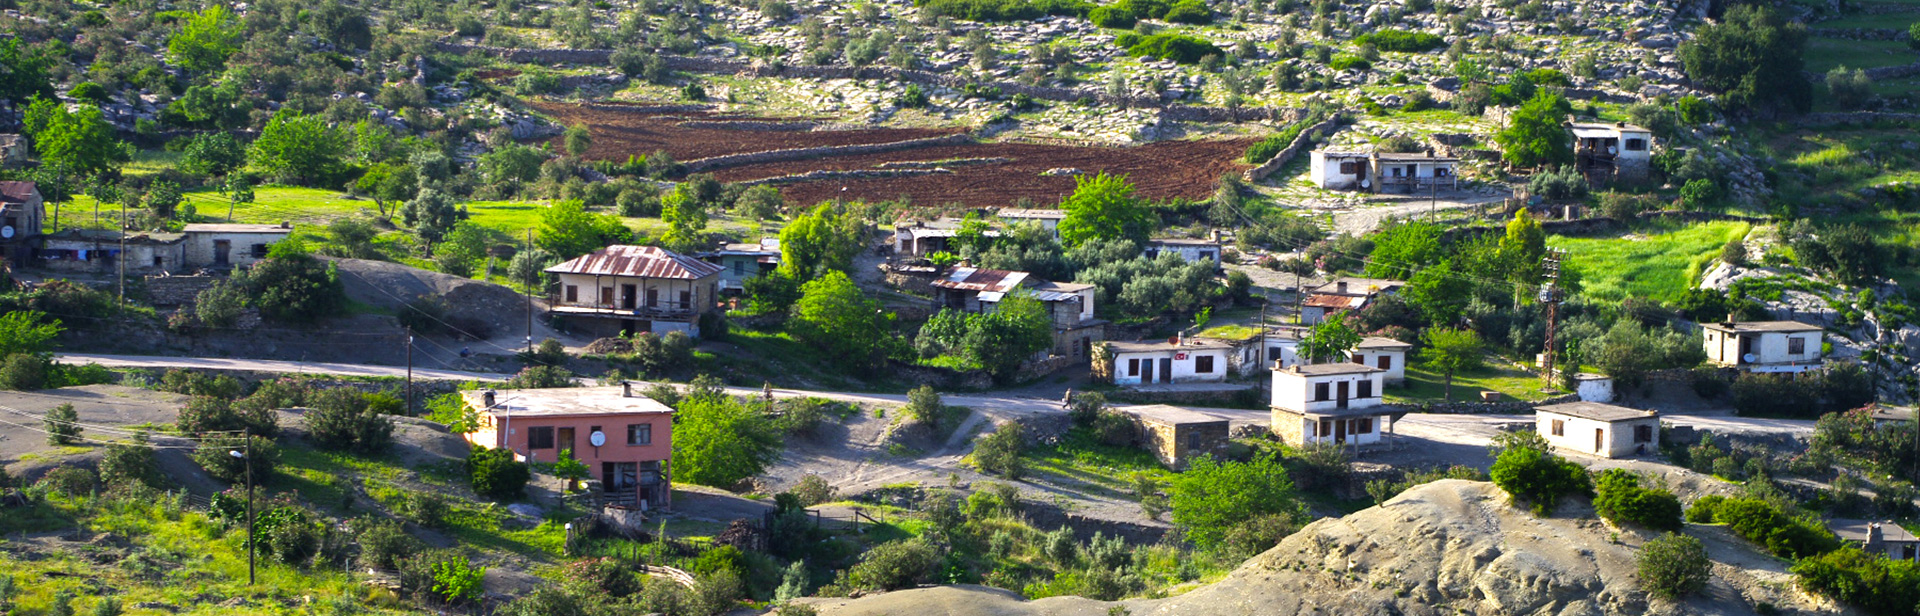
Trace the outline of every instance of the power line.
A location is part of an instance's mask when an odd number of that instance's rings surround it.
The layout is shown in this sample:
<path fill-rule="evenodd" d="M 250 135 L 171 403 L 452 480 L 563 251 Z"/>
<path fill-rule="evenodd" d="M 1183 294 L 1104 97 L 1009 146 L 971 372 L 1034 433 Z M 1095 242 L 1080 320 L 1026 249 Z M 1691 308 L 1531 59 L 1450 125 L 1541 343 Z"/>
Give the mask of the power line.
<path fill-rule="evenodd" d="M 78 435 L 58 435 L 38 427 L 16 423 L 5 419 L 0 419 L 0 424 L 8 425 L 47 435 L 106 445 L 121 445 L 138 444 L 131 441 L 109 441 Z M 186 446 L 156 445 L 149 443 L 144 446 L 158 450 L 198 450 L 200 446 Z M 157 438 L 181 438 L 168 435 L 158 435 Z"/>
<path fill-rule="evenodd" d="M 202 442 L 212 440 L 219 440 L 219 437 L 211 438 L 200 436 L 186 436 L 158 433 L 151 430 L 133 430 L 121 427 L 90 424 L 73 421 L 54 420 L 43 415 L 4 406 L 0 406 L 0 410 L 49 423 L 79 427 L 83 429 L 122 434 L 130 436 L 141 435 L 158 435 L 176 439 Z M 231 435 L 245 433 L 245 430 L 224 430 L 222 431 L 207 431 L 203 434 L 218 434 Z"/>

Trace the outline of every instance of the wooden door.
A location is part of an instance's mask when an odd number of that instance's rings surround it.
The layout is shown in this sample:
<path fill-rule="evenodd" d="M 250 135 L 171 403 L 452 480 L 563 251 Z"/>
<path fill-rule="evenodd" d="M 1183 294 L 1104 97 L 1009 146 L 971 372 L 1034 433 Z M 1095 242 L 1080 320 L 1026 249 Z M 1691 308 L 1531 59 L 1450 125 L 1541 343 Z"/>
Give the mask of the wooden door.
<path fill-rule="evenodd" d="M 569 427 L 561 427 L 556 429 L 556 440 L 555 445 L 557 453 L 561 451 L 572 451 L 574 448 L 575 428 Z M 575 460 L 579 457 L 575 451 Z"/>
<path fill-rule="evenodd" d="M 633 284 L 623 284 L 621 287 L 621 308 L 631 310 L 636 308 L 637 298 L 637 287 Z"/>
<path fill-rule="evenodd" d="M 1159 362 L 1160 374 L 1160 380 L 1164 383 L 1170 383 L 1172 379 L 1171 371 L 1173 363 L 1173 358 L 1161 358 Z"/>
<path fill-rule="evenodd" d="M 1344 381 L 1337 383 L 1337 408 L 1345 409 L 1349 407 L 1350 387 L 1350 383 Z"/>
<path fill-rule="evenodd" d="M 1135 373 L 1140 379 L 1142 384 L 1149 384 L 1153 382 L 1154 378 L 1154 365 L 1155 361 L 1152 357 L 1140 360 L 1143 364 L 1142 369 Z"/>
<path fill-rule="evenodd" d="M 1605 429 L 1595 429 L 1595 453 L 1606 454 L 1604 446 L 1605 442 Z"/>
<path fill-rule="evenodd" d="M 1347 433 L 1347 420 L 1336 420 L 1333 422 L 1334 428 L 1334 442 L 1338 444 L 1344 444 Z M 1341 383 L 1341 389 L 1343 393 L 1345 389 L 1345 383 Z M 1342 399 L 1344 404 L 1344 396 L 1343 394 Z"/>

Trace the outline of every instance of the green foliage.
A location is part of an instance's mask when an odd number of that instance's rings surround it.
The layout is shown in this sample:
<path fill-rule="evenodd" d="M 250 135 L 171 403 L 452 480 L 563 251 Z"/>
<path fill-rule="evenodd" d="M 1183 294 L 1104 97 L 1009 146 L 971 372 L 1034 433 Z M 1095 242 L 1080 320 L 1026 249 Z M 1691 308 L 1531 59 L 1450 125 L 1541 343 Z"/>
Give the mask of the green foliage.
<path fill-rule="evenodd" d="M 874 366 L 901 344 L 892 333 L 893 314 L 883 310 L 877 302 L 870 300 L 846 274 L 835 270 L 801 286 L 801 298 L 793 305 L 788 322 L 788 330 L 796 339 L 821 349 L 834 362 L 854 367 Z"/>
<path fill-rule="evenodd" d="M 366 394 L 351 388 L 337 388 L 320 391 L 311 402 L 312 408 L 303 417 L 308 439 L 321 449 L 352 452 L 367 455 L 376 455 L 385 452 L 393 442 L 394 422 L 371 403 L 374 398 L 390 398 L 373 394 Z"/>
<path fill-rule="evenodd" d="M 190 455 L 196 463 L 211 476 L 232 483 L 245 482 L 250 469 L 254 483 L 259 484 L 270 480 L 279 460 L 279 453 L 274 441 L 257 436 L 222 436 L 205 439 Z M 231 452 L 242 452 L 245 457 L 236 457 Z"/>
<path fill-rule="evenodd" d="M 1883 616 L 1911 616 L 1920 612 L 1920 564 L 1910 560 L 1894 560 L 1878 554 L 1870 554 L 1857 547 L 1848 546 L 1828 553 L 1803 559 L 1792 567 L 1801 585 L 1810 590 L 1859 607 L 1868 613 Z"/>
<path fill-rule="evenodd" d="M 972 21 L 992 21 L 996 22 L 1027 21 L 1046 16 L 1070 16 L 1077 17 L 1086 15 L 1095 5 L 1083 0 L 916 0 L 915 4 L 923 10 L 934 14 Z"/>
<path fill-rule="evenodd" d="M 399 522 L 388 520 L 365 519 L 355 522 L 356 540 L 360 547 L 359 559 L 362 564 L 370 568 L 394 568 L 403 558 L 425 549 L 425 544 L 407 533 Z"/>
<path fill-rule="evenodd" d="M 612 244 L 630 241 L 632 234 L 617 217 L 586 212 L 583 202 L 576 200 L 564 200 L 555 203 L 541 212 L 535 243 L 539 248 L 561 259 L 572 259 Z"/>
<path fill-rule="evenodd" d="M 83 430 L 77 423 L 79 419 L 77 411 L 71 403 L 63 403 L 47 411 L 43 418 L 43 429 L 47 434 L 47 441 L 49 445 L 60 446 L 72 445 L 79 441 Z"/>
<path fill-rule="evenodd" d="M 1293 143 L 1305 128 L 1318 123 L 1321 119 L 1316 116 L 1309 116 L 1275 133 L 1248 147 L 1242 160 L 1250 164 L 1264 164 Z"/>
<path fill-rule="evenodd" d="M 1365 276 L 1379 278 L 1404 279 L 1416 271 L 1440 261 L 1444 255 L 1440 240 L 1444 229 L 1439 225 L 1426 222 L 1396 222 L 1385 225 L 1374 238 L 1375 246 L 1365 270 Z"/>
<path fill-rule="evenodd" d="M 1846 284 L 1863 285 L 1886 273 L 1891 251 L 1879 241 L 1871 230 L 1857 224 L 1842 224 L 1801 232 L 1802 226 L 1796 224 L 1791 242 L 1796 261 L 1800 264 L 1829 274 Z"/>
<path fill-rule="evenodd" d="M 1482 364 L 1483 344 L 1476 332 L 1470 329 L 1431 328 L 1421 333 L 1421 340 L 1424 345 L 1419 354 L 1429 368 L 1444 372 L 1446 376 L 1446 400 L 1451 403 L 1451 387 L 1455 373 L 1477 369 Z"/>
<path fill-rule="evenodd" d="M 1490 472 L 1492 482 L 1505 491 L 1517 502 L 1527 503 L 1535 514 L 1544 517 L 1552 513 L 1561 497 L 1588 493 L 1591 488 L 1590 480 L 1584 468 L 1550 453 L 1549 446 L 1535 434 L 1532 440 L 1513 443 L 1500 452 Z"/>
<path fill-rule="evenodd" d="M 1587 179 L 1574 167 L 1569 164 L 1557 167 L 1549 166 L 1537 172 L 1528 179 L 1527 185 L 1530 192 L 1546 199 L 1558 201 L 1581 199 L 1587 195 L 1589 188 Z"/>
<path fill-rule="evenodd" d="M 42 389 L 48 386 L 51 372 L 53 368 L 51 361 L 47 358 L 39 355 L 23 354 L 12 354 L 0 359 L 0 389 L 22 391 Z"/>
<path fill-rule="evenodd" d="M 932 576 L 942 560 L 940 554 L 932 545 L 921 539 L 903 539 L 876 545 L 861 556 L 860 561 L 847 570 L 847 582 L 855 587 L 874 590 L 896 590 L 931 581 Z"/>
<path fill-rule="evenodd" d="M 1546 91 L 1537 91 L 1534 96 L 1509 115 L 1507 126 L 1494 135 L 1494 140 L 1501 147 L 1503 159 L 1513 166 L 1530 168 L 1546 166 L 1568 165 L 1573 163 L 1572 137 L 1562 124 L 1572 111 L 1570 103 L 1559 94 Z"/>
<path fill-rule="evenodd" d="M 760 474 L 777 459 L 782 446 L 782 440 L 777 426 L 758 409 L 726 396 L 707 393 L 694 393 L 677 404 L 672 442 L 673 457 L 677 481 L 730 489 L 743 480 Z"/>
<path fill-rule="evenodd" d="M 1183 530 L 1187 538 L 1201 548 L 1209 549 L 1221 546 L 1235 527 L 1264 516 L 1277 515 L 1303 519 L 1305 509 L 1298 500 L 1286 470 L 1277 456 L 1268 451 L 1247 462 L 1231 461 L 1222 463 L 1204 456 L 1194 460 L 1186 471 L 1173 477 L 1167 488 L 1172 509 L 1172 522 Z"/>
<path fill-rule="evenodd" d="M 1657 597 L 1672 600 L 1689 595 L 1704 589 L 1711 578 L 1712 561 L 1708 557 L 1704 544 L 1697 538 L 1670 532 L 1646 543 L 1636 555 L 1637 574 L 1643 588 Z"/>
<path fill-rule="evenodd" d="M 1804 25 L 1789 22 L 1773 8 L 1755 5 L 1737 5 L 1728 9 L 1720 21 L 1699 28 L 1692 39 L 1679 46 L 1678 54 L 1687 76 L 1705 89 L 1723 94 L 1721 100 L 1732 107 L 1753 110 L 1772 108 L 1802 112 L 1811 109 L 1811 86 L 1803 75 L 1807 34 Z"/>
<path fill-rule="evenodd" d="M 1683 206 L 1690 210 L 1707 210 L 1716 208 L 1720 203 L 1722 196 L 1720 188 L 1713 180 L 1702 178 L 1698 178 L 1687 181 L 1682 187 L 1680 193 Z"/>
<path fill-rule="evenodd" d="M 496 500 L 505 501 L 515 500 L 521 496 L 527 483 L 531 480 L 531 472 L 525 464 L 515 460 L 513 452 L 506 449 L 492 449 L 476 447 L 470 451 L 465 464 L 471 485 L 476 493 Z"/>
<path fill-rule="evenodd" d="M 1916 442 L 1914 422 L 1894 422 L 1883 425 L 1873 419 L 1871 408 L 1857 408 L 1841 412 L 1828 413 L 1818 417 L 1811 442 L 1811 451 L 1823 456 L 1831 456 L 1849 466 L 1872 469 L 1890 476 L 1912 469 L 1917 453 L 1912 445 Z"/>
<path fill-rule="evenodd" d="M 1170 60 L 1180 64 L 1195 64 L 1208 56 L 1225 57 L 1226 53 L 1206 39 L 1183 34 L 1169 33 L 1142 36 L 1128 34 L 1117 38 L 1116 43 L 1125 48 L 1130 55 L 1138 57 L 1152 57 L 1164 60 Z"/>
<path fill-rule="evenodd" d="M 1133 196 L 1134 189 L 1126 177 L 1101 173 L 1095 176 L 1076 176 L 1076 190 L 1060 203 L 1067 216 L 1057 226 L 1062 240 L 1069 246 L 1077 246 L 1094 239 L 1108 240 L 1121 239 L 1144 240 L 1152 227 L 1152 214 L 1140 200 Z"/>
<path fill-rule="evenodd" d="M 1132 29 L 1139 18 L 1124 8 L 1117 6 L 1099 6 L 1088 12 L 1088 20 L 1098 27 L 1112 29 Z"/>
<path fill-rule="evenodd" d="M 37 355 L 48 351 L 48 343 L 55 339 L 64 329 L 59 319 L 46 319 L 46 313 L 36 310 L 12 310 L 0 316 L 0 356 L 9 356 L 18 354 Z"/>
<path fill-rule="evenodd" d="M 1844 412 L 1862 407 L 1873 400 L 1873 378 L 1857 364 L 1837 364 L 1821 369 L 1788 376 L 1759 373 L 1745 373 L 1736 378 L 1731 387 L 1734 408 L 1740 415 L 1763 417 L 1813 418 L 1827 413 Z"/>
<path fill-rule="evenodd" d="M 348 140 L 336 130 L 328 125 L 325 117 L 320 115 L 305 115 L 288 106 L 275 113 L 252 144 L 251 158 L 255 166 L 272 176 L 296 185 L 309 186 L 334 181 L 342 171 Z"/>
<path fill-rule="evenodd" d="M 336 267 L 307 253 L 297 240 L 282 240 L 271 247 L 267 258 L 257 263 L 243 274 L 237 273 L 230 279 L 232 283 L 246 290 L 254 305 L 266 318 L 288 322 L 310 322 L 345 312 L 346 296 Z"/>
<path fill-rule="evenodd" d="M 1328 64 L 1329 68 L 1338 71 L 1358 70 L 1363 71 L 1369 70 L 1372 65 L 1371 61 L 1359 56 L 1350 54 L 1340 54 L 1331 58 Z"/>
<path fill-rule="evenodd" d="M 1203 0 L 1178 0 L 1161 18 L 1168 22 L 1201 25 L 1211 23 L 1213 19 L 1213 12 Z"/>
<path fill-rule="evenodd" d="M 581 156 L 592 146 L 592 138 L 590 128 L 584 124 L 576 123 L 565 129 L 563 136 L 563 144 L 566 152 L 572 156 Z"/>
<path fill-rule="evenodd" d="M 1598 340 L 1585 343 L 1582 348 L 1592 349 L 1591 360 L 1605 374 L 1615 379 L 1618 386 L 1626 388 L 1636 388 L 1643 382 L 1647 372 L 1666 368 L 1691 368 L 1705 361 L 1705 352 L 1697 337 L 1670 330 L 1662 331 L 1648 330 L 1632 319 L 1621 319 Z"/>
<path fill-rule="evenodd" d="M 56 100 L 48 98 L 35 98 L 27 108 L 23 121 L 25 133 L 32 138 L 33 147 L 43 165 L 80 176 L 89 176 L 112 171 L 131 159 L 133 147 L 120 139 L 114 128 L 105 120 L 102 110 L 98 106 L 83 104 L 72 110 Z"/>
<path fill-rule="evenodd" d="M 1840 542 L 1818 523 L 1795 517 L 1766 501 L 1749 498 L 1730 498 L 1709 503 L 1706 497 L 1693 504 L 1696 509 L 1710 507 L 1711 515 L 1701 514 L 1713 522 L 1726 525 L 1737 534 L 1763 547 L 1772 554 L 1785 558 L 1804 558 L 1828 552 L 1840 547 Z"/>
<path fill-rule="evenodd" d="M 216 71 L 222 68 L 230 56 L 239 51 L 244 27 L 240 19 L 225 6 L 213 5 L 192 16 L 168 40 L 167 48 L 173 62 L 191 71 L 205 72 Z"/>
<path fill-rule="evenodd" d="M 1595 509 L 1600 516 L 1619 525 L 1630 523 L 1654 530 L 1678 531 L 1682 524 L 1682 506 L 1678 498 L 1666 489 L 1644 487 L 1640 476 L 1624 469 L 1609 469 L 1600 474 L 1595 483 Z"/>
<path fill-rule="evenodd" d="M 1342 319 L 1329 319 L 1313 327 L 1309 334 L 1301 340 L 1297 354 L 1310 363 L 1325 363 L 1343 360 L 1348 352 L 1358 346 L 1362 339 L 1360 335 L 1352 331 Z"/>
<path fill-rule="evenodd" d="M 476 431 L 479 426 L 478 414 L 467 404 L 461 394 L 456 392 L 433 397 L 427 404 L 428 413 L 427 419 L 446 425 L 449 432 L 456 434 L 466 434 Z"/>
<path fill-rule="evenodd" d="M 1381 51 L 1416 53 L 1422 53 L 1445 47 L 1446 43 L 1440 36 L 1428 33 L 1395 29 L 1385 29 L 1371 32 L 1354 38 L 1353 43 L 1357 45 L 1371 45 Z"/>
<path fill-rule="evenodd" d="M 0 40 L 0 98 L 21 105 L 35 98 L 54 99 L 56 95 L 48 71 L 58 59 L 52 54 L 28 46 L 17 36 Z"/>
<path fill-rule="evenodd" d="M 851 213 L 829 204 L 821 204 L 808 213 L 798 216 L 780 231 L 781 258 L 780 271 L 792 280 L 804 283 L 830 271 L 847 271 L 851 266 L 853 258 L 861 251 L 864 233 L 861 221 Z"/>
<path fill-rule="evenodd" d="M 922 385 L 908 391 L 908 404 L 902 408 L 903 416 L 917 423 L 930 424 L 935 422 L 940 415 L 944 406 L 938 393 L 929 385 Z"/>
<path fill-rule="evenodd" d="M 100 84 L 92 82 L 83 82 L 76 85 L 69 90 L 68 97 L 83 101 L 89 101 L 96 104 L 108 101 L 111 94 Z"/>
<path fill-rule="evenodd" d="M 179 164 L 181 171 L 204 177 L 227 177 L 232 171 L 245 167 L 247 160 L 246 148 L 239 143 L 230 133 L 220 132 L 199 135 L 190 139 L 182 152 L 182 156 Z"/>
<path fill-rule="evenodd" d="M 287 405 L 252 404 L 236 405 L 221 397 L 208 395 L 195 395 L 182 407 L 177 416 L 176 427 L 182 433 L 193 435 L 203 435 L 214 433 L 244 431 L 254 435 L 270 437 L 277 434 L 279 427 L 273 409 Z"/>
<path fill-rule="evenodd" d="M 1075 277 L 1076 282 L 1095 285 L 1099 314 L 1111 318 L 1116 316 L 1151 317 L 1166 313 L 1191 314 L 1221 294 L 1223 289 L 1216 278 L 1212 262 L 1188 262 L 1169 252 L 1152 259 L 1140 254 L 1136 242 L 1124 239 L 1107 241 L 1091 240 L 1068 252 L 1067 261 L 1082 268 Z"/>
<path fill-rule="evenodd" d="M 444 560 L 432 563 L 431 568 L 433 579 L 432 593 L 440 600 L 450 604 L 458 604 L 478 602 L 484 595 L 483 581 L 486 567 L 474 567 L 467 560 L 457 558 Z"/>
<path fill-rule="evenodd" d="M 661 239 L 662 244 L 669 249 L 681 252 L 691 252 L 705 247 L 706 241 L 704 230 L 709 219 L 703 201 L 690 194 L 687 183 L 682 183 L 671 193 L 662 198 L 662 221 L 668 224 L 668 229 Z"/>
<path fill-rule="evenodd" d="M 972 456 L 974 465 L 982 471 L 1015 480 L 1019 479 L 1025 472 L 1025 464 L 1021 457 L 1021 453 L 1025 446 L 1024 439 L 1024 428 L 1020 423 L 1009 422 L 1001 424 L 992 432 L 977 440 Z"/>

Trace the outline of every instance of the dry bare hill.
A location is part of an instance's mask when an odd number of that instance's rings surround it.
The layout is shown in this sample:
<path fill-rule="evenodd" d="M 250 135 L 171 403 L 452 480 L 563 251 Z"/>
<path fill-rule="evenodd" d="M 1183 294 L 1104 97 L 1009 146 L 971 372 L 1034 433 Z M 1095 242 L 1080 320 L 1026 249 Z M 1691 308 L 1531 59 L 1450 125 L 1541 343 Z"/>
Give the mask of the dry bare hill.
<path fill-rule="evenodd" d="M 1842 613 L 1793 591 L 1784 563 L 1760 553 L 1716 527 L 1689 526 L 1688 532 L 1703 538 L 1715 563 L 1715 578 L 1707 592 L 1682 603 L 1651 600 L 1634 581 L 1634 550 L 1649 537 L 1622 530 L 1617 543 L 1608 539 L 1613 531 L 1586 512 L 1563 506 L 1561 516 L 1542 519 L 1507 504 L 1505 494 L 1489 483 L 1449 480 L 1419 486 L 1383 504 L 1342 518 L 1319 520 L 1244 565 L 1222 581 L 1173 598 L 1112 603 L 1062 596 L 1027 602 L 1002 591 L 971 587 L 940 587 L 898 592 L 859 599 L 820 601 L 821 613 L 833 616 L 912 614 L 923 616 L 1106 616 L 1116 604 L 1133 616 L 1290 615 L 1294 614 L 1391 615 L 1513 614 L 1575 616 L 1610 614 L 1756 614 L 1754 606 L 1768 603 L 1787 613 Z"/>

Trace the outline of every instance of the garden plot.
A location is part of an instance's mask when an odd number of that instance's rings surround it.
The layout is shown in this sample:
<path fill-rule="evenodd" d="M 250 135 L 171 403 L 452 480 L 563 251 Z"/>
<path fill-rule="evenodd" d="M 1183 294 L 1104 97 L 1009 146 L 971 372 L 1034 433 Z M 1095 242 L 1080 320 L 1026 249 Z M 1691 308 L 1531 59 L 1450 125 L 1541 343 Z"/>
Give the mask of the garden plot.
<path fill-rule="evenodd" d="M 662 149 L 681 162 L 715 156 L 781 149 L 873 144 L 958 134 L 962 129 L 885 128 L 854 130 L 742 130 L 711 125 L 681 126 L 689 120 L 728 119 L 742 122 L 766 120 L 762 118 L 736 118 L 701 112 L 680 112 L 670 115 L 544 102 L 533 106 L 565 125 L 584 124 L 592 128 L 593 142 L 585 156 L 590 159 L 623 161 L 629 156 L 645 156 Z"/>

